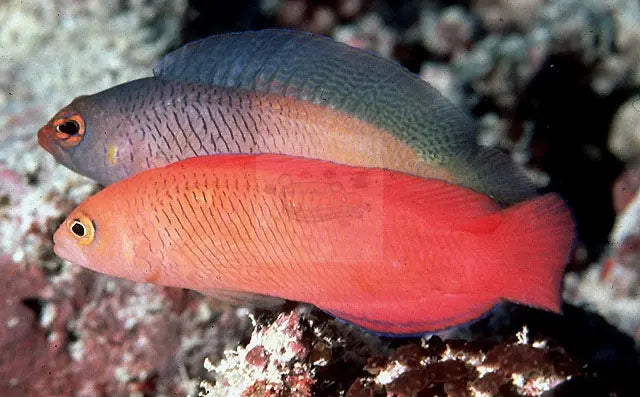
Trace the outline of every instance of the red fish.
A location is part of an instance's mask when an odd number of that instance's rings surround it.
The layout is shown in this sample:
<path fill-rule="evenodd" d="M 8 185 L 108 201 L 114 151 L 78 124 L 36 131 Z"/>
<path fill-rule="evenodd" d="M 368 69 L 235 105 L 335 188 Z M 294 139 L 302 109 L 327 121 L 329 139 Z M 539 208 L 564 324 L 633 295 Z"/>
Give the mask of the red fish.
<path fill-rule="evenodd" d="M 192 289 L 231 300 L 277 303 L 284 299 L 310 303 L 338 317 L 365 328 L 386 334 L 414 334 L 452 327 L 479 317 L 503 299 L 559 312 L 561 279 L 573 237 L 573 225 L 569 210 L 558 196 L 550 194 L 503 209 L 487 196 L 441 180 L 420 178 L 394 171 L 353 167 L 317 160 L 275 155 L 218 155 L 190 159 L 142 173 L 107 187 L 81 204 L 60 227 L 54 237 L 56 253 L 63 258 L 96 271 L 134 280 Z"/>

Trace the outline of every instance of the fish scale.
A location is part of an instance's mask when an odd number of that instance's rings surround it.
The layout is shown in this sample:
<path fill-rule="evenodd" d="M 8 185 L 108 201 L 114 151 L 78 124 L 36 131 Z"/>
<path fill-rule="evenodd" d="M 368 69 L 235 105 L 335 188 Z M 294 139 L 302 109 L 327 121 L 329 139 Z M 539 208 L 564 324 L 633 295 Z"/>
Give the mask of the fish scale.
<path fill-rule="evenodd" d="M 151 165 L 156 166 L 177 161 L 181 158 L 213 154 L 264 152 L 303 156 L 313 158 L 328 158 L 347 165 L 392 168 L 426 177 L 450 178 L 445 170 L 431 167 L 411 149 L 391 136 L 360 120 L 345 114 L 340 114 L 325 108 L 264 94 L 258 95 L 196 85 L 185 88 L 184 83 L 175 89 L 166 88 L 156 92 L 156 98 L 151 104 L 137 110 L 142 114 L 149 116 L 130 120 L 139 132 L 122 141 L 118 148 L 117 163 L 139 172 Z M 92 98 L 97 107 L 108 108 L 113 106 L 113 97 L 98 95 Z M 94 164 L 93 170 L 101 170 L 106 166 L 99 156 L 86 154 L 86 164 Z M 169 101 L 176 93 L 187 98 L 178 106 Z M 157 81 L 139 81 L 140 87 L 133 92 L 143 91 L 143 85 L 158 86 Z M 100 181 L 100 175 L 90 175 Z M 108 175 L 111 180 L 119 177 Z M 167 86 L 176 84 L 168 82 Z"/>
<path fill-rule="evenodd" d="M 106 185 L 143 171 L 195 156 L 240 153 L 267 153 L 306 157 L 354 166 L 382 167 L 418 176 L 439 178 L 490 195 L 502 204 L 512 204 L 536 196 L 536 189 L 508 155 L 496 149 L 483 148 L 477 144 L 474 128 L 468 117 L 425 82 L 396 63 L 317 35 L 285 30 L 267 30 L 214 36 L 187 45 L 164 57 L 155 67 L 153 77 L 132 81 L 92 95 L 78 97 L 38 132 L 39 142 L 67 167 Z M 58 134 L 55 127 L 74 117 L 83 121 L 81 139 Z"/>
<path fill-rule="evenodd" d="M 278 302 L 284 299 L 311 303 L 346 320 L 380 333 L 409 334 L 453 326 L 481 316 L 504 298 L 557 312 L 560 304 L 560 285 L 572 238 L 572 224 L 569 212 L 557 195 L 548 195 L 501 210 L 498 204 L 485 195 L 436 179 L 426 179 L 378 168 L 352 167 L 329 162 L 281 155 L 214 155 L 189 159 L 141 173 L 110 186 L 83 202 L 54 234 L 55 253 L 73 262 L 113 275 L 165 285 L 188 288 L 236 302 Z M 83 219 L 88 229 L 95 225 L 95 241 L 79 245 L 70 225 Z"/>

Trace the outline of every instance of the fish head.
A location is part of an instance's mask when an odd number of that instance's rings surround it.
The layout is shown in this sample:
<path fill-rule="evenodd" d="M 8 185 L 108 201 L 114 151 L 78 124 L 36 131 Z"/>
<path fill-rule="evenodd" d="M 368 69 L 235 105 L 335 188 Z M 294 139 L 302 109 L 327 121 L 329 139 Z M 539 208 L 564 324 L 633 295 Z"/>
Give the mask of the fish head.
<path fill-rule="evenodd" d="M 137 238 L 136 234 L 137 230 L 131 219 L 127 219 L 127 211 L 123 211 L 122 203 L 109 193 L 107 188 L 86 200 L 72 212 L 59 227 L 53 236 L 54 246 L 54 251 L 59 257 L 72 263 L 103 274 L 135 281 L 159 282 L 161 269 L 148 260 L 151 250 L 144 238 Z"/>
<path fill-rule="evenodd" d="M 103 185 L 107 185 L 125 178 L 140 169 L 135 165 L 141 163 L 139 157 L 131 143 L 136 131 L 135 127 L 131 122 L 129 115 L 118 111 L 117 97 L 106 91 L 96 94 L 77 97 L 69 104 L 56 113 L 37 133 L 39 144 L 52 155 L 60 163 L 73 171 L 90 178 Z"/>
<path fill-rule="evenodd" d="M 57 161 L 69 168 L 73 169 L 73 156 L 76 147 L 80 145 L 85 137 L 87 128 L 84 116 L 78 111 L 77 101 L 81 101 L 83 97 L 78 97 L 73 102 L 66 106 L 58 112 L 39 130 L 37 135 L 39 144 L 46 150 L 54 156 Z"/>

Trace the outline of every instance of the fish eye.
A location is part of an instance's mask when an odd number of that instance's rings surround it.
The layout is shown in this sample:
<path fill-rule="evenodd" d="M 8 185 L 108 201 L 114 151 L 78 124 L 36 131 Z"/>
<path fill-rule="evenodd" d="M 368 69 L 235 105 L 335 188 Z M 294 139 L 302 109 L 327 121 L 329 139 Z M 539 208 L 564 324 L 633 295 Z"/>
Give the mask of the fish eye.
<path fill-rule="evenodd" d="M 80 126 L 79 125 L 75 120 L 69 120 L 61 124 L 60 124 L 56 126 L 56 130 L 57 132 L 69 135 L 75 135 L 79 133 Z"/>
<path fill-rule="evenodd" d="M 85 126 L 84 119 L 78 113 L 70 116 L 59 118 L 52 123 L 55 130 L 55 136 L 63 147 L 71 147 L 75 146 L 81 142 L 85 132 Z"/>
<path fill-rule="evenodd" d="M 74 221 L 71 227 L 72 232 L 76 237 L 81 238 L 85 236 L 85 231 L 86 233 L 84 226 L 77 220 L 75 221 Z"/>
<path fill-rule="evenodd" d="M 76 218 L 71 219 L 68 223 L 68 228 L 78 244 L 83 245 L 89 245 L 94 241 L 95 237 L 95 224 L 90 218 L 83 214 L 79 214 Z"/>

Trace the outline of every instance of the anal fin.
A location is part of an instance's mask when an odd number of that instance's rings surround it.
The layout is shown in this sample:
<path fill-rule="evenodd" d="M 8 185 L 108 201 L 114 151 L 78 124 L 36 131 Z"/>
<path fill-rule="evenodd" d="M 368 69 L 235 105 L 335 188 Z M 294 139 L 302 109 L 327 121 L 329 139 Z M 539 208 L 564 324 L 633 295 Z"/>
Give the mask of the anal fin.
<path fill-rule="evenodd" d="M 283 305 L 286 301 L 285 299 L 273 296 L 241 291 L 235 291 L 215 289 L 209 290 L 199 290 L 199 292 L 207 296 L 209 296 L 217 300 L 237 306 L 268 309 Z"/>

